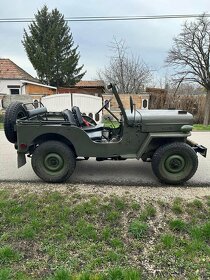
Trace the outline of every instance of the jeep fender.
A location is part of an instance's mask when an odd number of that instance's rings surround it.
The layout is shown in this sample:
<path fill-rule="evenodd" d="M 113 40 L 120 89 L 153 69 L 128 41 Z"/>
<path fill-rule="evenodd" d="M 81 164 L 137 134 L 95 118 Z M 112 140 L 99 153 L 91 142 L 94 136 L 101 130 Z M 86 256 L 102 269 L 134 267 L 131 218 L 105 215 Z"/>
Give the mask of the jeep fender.
<path fill-rule="evenodd" d="M 172 138 L 174 143 L 177 139 L 183 139 L 183 141 L 192 134 L 190 133 L 184 133 L 168 132 L 164 133 L 164 132 L 162 133 L 149 133 L 143 144 L 142 144 L 137 152 L 136 158 L 139 159 L 141 158 L 143 154 L 147 151 L 148 147 L 152 140 L 157 139 L 157 140 L 164 139 L 168 139 Z"/>

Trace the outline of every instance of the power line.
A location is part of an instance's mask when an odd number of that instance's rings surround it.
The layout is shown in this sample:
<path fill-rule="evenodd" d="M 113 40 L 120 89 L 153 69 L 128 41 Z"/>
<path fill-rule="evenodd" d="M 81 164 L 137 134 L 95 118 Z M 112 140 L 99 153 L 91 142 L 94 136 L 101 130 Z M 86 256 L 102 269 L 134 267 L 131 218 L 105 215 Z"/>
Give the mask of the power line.
<path fill-rule="evenodd" d="M 178 19 L 197 18 L 202 16 L 205 17 L 210 17 L 210 14 L 182 14 L 184 15 L 178 14 L 174 14 L 176 15 L 163 15 L 143 16 L 111 16 L 107 17 L 99 16 L 97 17 L 93 16 L 73 17 L 67 17 L 66 16 L 65 21 L 70 22 L 79 22 L 98 21 L 123 21 L 142 20 L 155 20 L 174 19 Z M 25 23 L 35 21 L 35 19 L 33 18 L 0 18 L 0 23 L 16 23 L 21 22 Z"/>

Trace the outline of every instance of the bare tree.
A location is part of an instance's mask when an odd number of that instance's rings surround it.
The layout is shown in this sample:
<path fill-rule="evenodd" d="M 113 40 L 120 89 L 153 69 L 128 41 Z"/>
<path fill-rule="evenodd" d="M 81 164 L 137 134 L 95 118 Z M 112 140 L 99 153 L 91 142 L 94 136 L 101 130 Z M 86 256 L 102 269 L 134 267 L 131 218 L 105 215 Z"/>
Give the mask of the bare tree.
<path fill-rule="evenodd" d="M 182 31 L 178 36 L 173 39 L 174 44 L 169 52 L 166 60 L 167 64 L 175 66 L 177 69 L 177 81 L 180 82 L 184 80 L 198 83 L 206 89 L 206 100 L 204 116 L 204 125 L 208 125 L 209 121 L 210 109 L 210 62 L 210 22 L 205 15 L 199 17 L 196 21 L 192 22 L 185 22 L 183 26 Z"/>
<path fill-rule="evenodd" d="M 130 57 L 127 53 L 127 48 L 125 44 L 125 41 L 121 40 L 118 41 L 115 37 L 110 47 L 113 54 L 110 58 L 109 65 L 104 68 L 104 69 L 98 73 L 100 79 L 104 79 L 107 84 L 111 82 L 117 84 L 120 93 L 139 93 L 147 82 L 151 79 L 151 73 L 148 67 L 140 58 L 135 56 L 131 54 Z"/>

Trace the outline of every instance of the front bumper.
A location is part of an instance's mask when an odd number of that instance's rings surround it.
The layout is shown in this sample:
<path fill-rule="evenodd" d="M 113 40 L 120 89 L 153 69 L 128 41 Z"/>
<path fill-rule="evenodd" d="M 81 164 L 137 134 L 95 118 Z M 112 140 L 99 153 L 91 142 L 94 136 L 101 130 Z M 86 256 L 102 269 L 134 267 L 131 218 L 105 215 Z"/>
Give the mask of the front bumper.
<path fill-rule="evenodd" d="M 197 154 L 197 152 L 199 153 L 204 157 L 208 156 L 207 155 L 207 148 L 202 145 L 200 145 L 197 143 L 191 140 L 187 139 L 187 144 L 188 144 L 194 149 Z"/>

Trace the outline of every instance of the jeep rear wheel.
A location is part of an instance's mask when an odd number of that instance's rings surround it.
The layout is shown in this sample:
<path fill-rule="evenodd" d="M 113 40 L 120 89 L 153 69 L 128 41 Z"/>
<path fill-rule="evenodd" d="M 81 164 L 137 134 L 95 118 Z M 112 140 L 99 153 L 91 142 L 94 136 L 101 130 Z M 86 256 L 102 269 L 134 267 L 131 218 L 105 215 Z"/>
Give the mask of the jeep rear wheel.
<path fill-rule="evenodd" d="M 152 168 L 154 173 L 158 178 L 161 182 L 171 184 L 180 184 L 185 182 L 191 178 L 195 173 L 197 169 L 198 165 L 198 159 L 196 154 L 194 150 L 190 146 L 185 143 L 178 142 L 173 143 L 162 146 L 157 149 L 152 158 Z"/>
<path fill-rule="evenodd" d="M 47 182 L 58 183 L 66 181 L 70 177 L 74 171 L 76 164 L 76 159 L 74 154 L 72 150 L 65 144 L 61 142 L 57 141 L 48 141 L 39 145 L 34 152 L 32 156 L 32 167 L 34 171 L 37 175 L 39 177 L 43 180 Z"/>
<path fill-rule="evenodd" d="M 11 103 L 8 107 L 5 113 L 4 124 L 4 129 L 6 137 L 7 138 L 9 142 L 14 143 L 17 141 L 17 134 L 14 128 L 15 124 L 16 124 L 16 120 L 24 117 L 27 115 L 25 110 L 23 107 L 21 102 L 16 101 L 16 102 Z"/>

